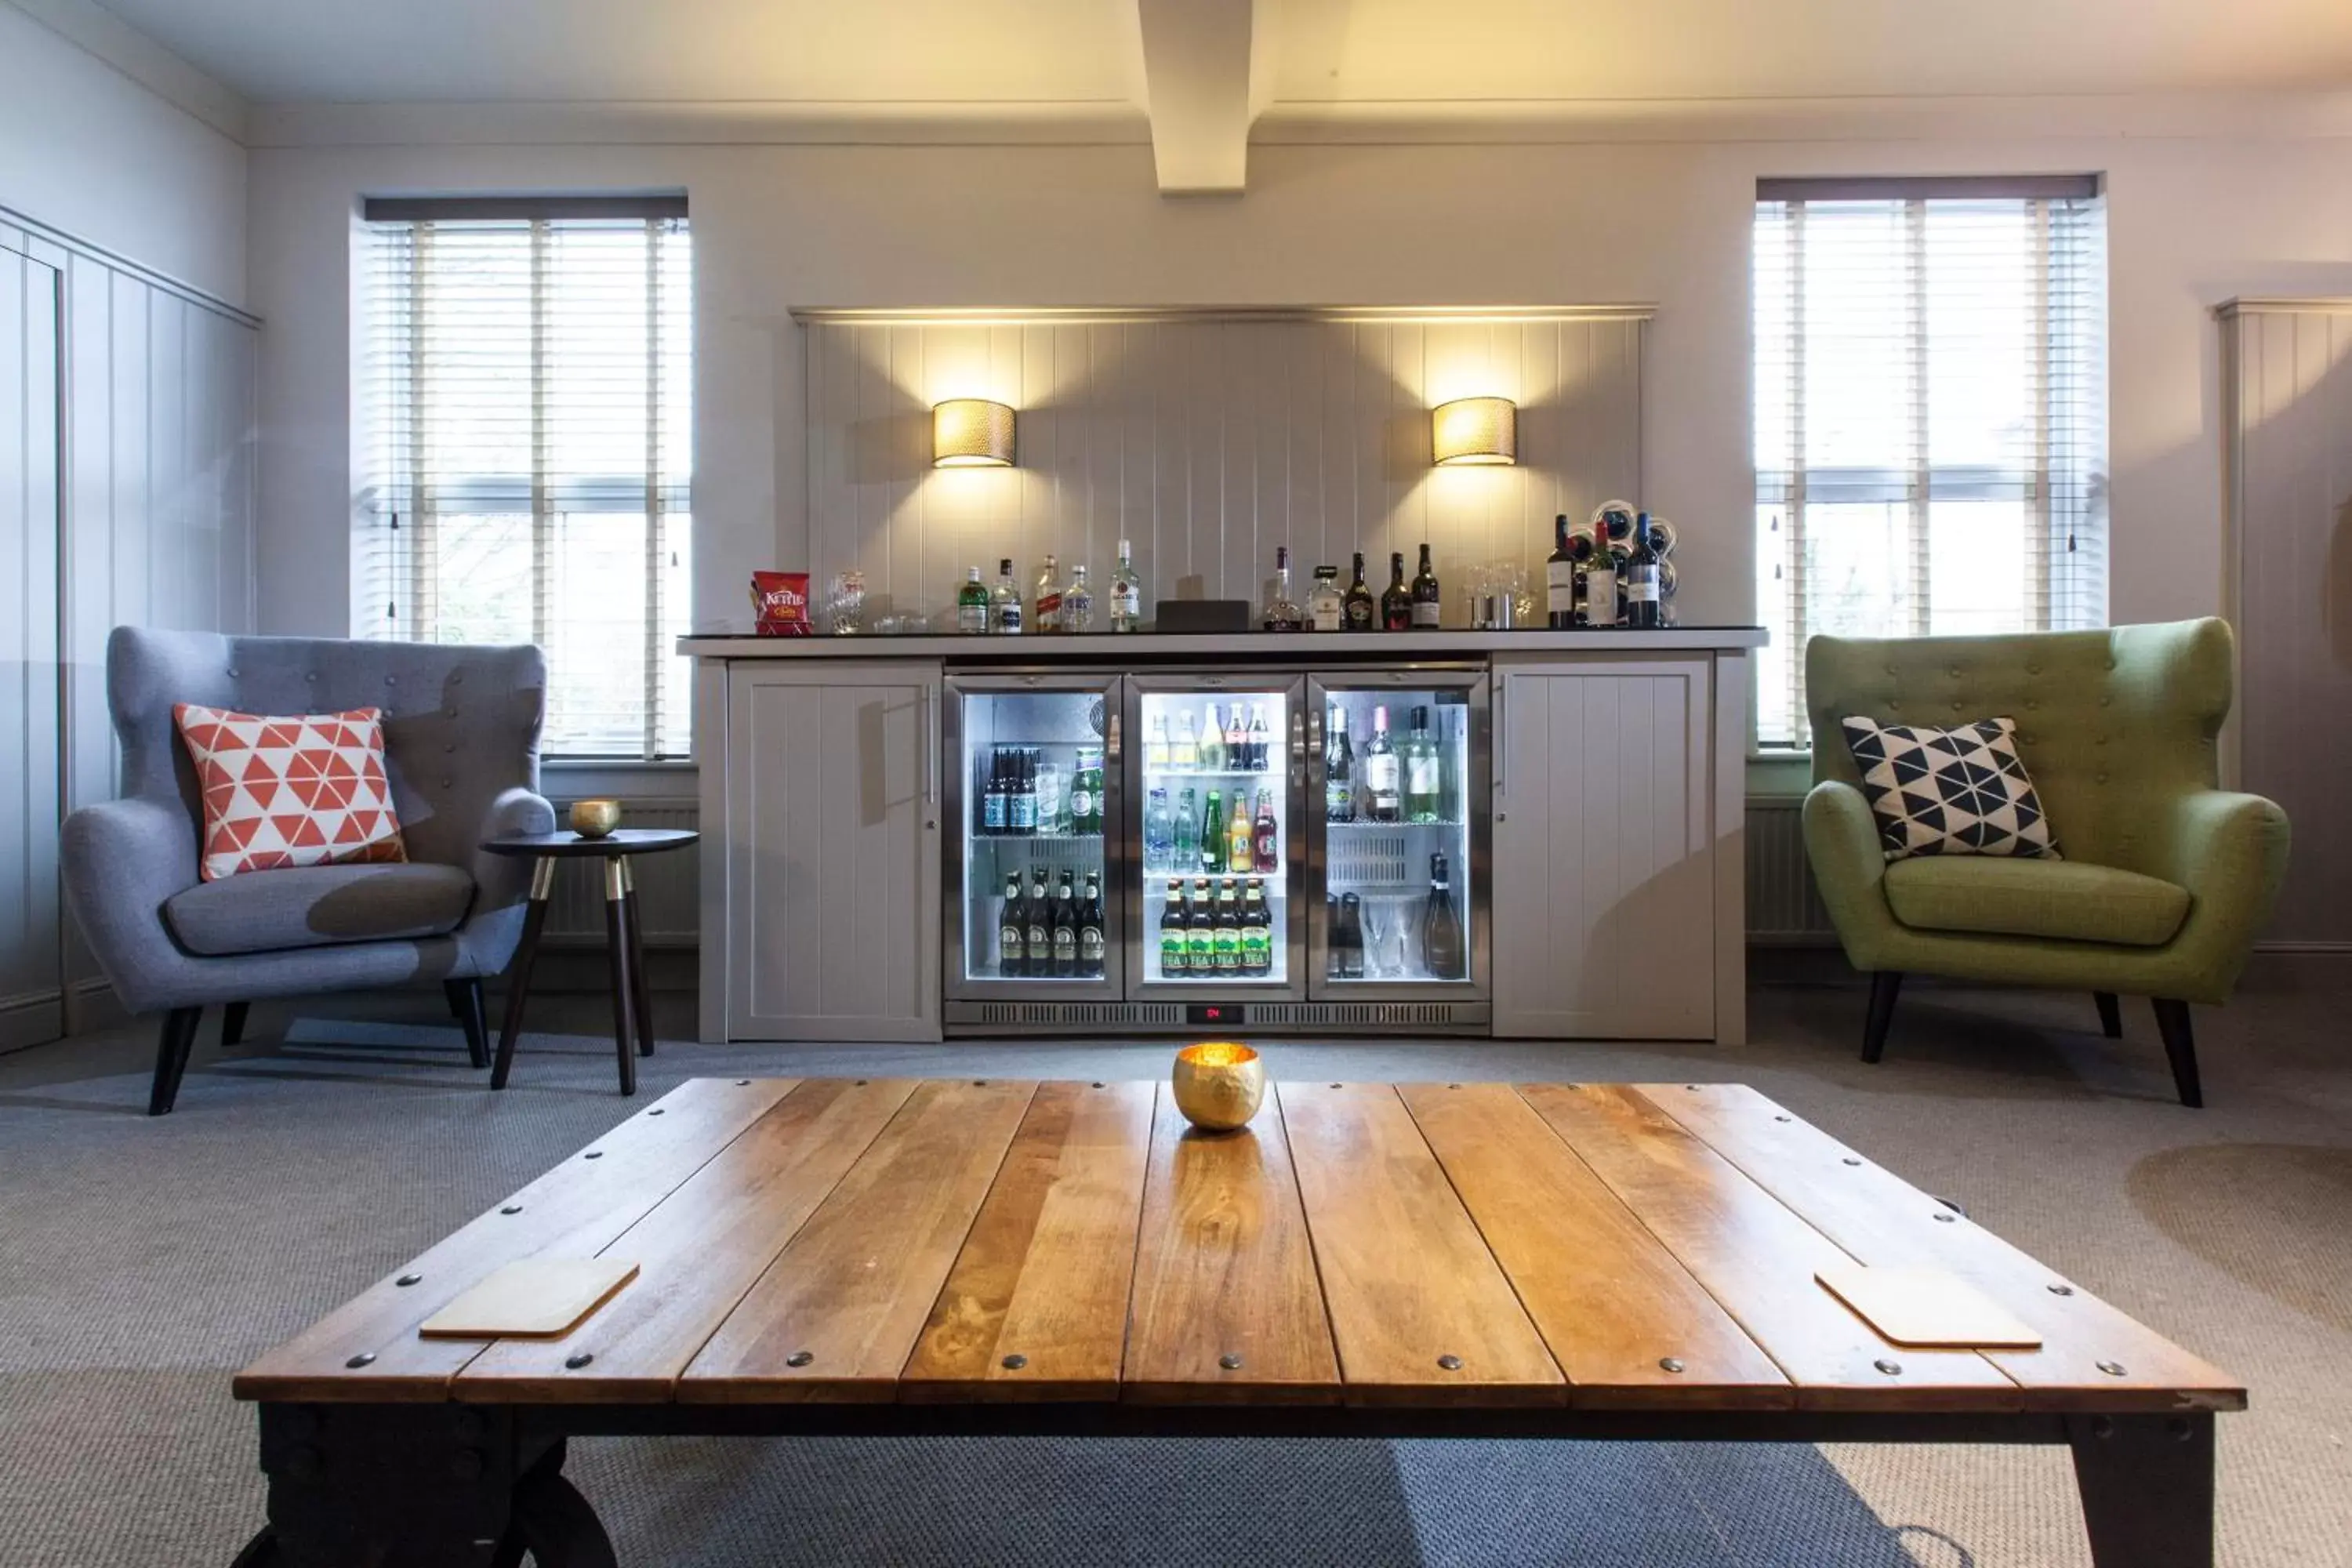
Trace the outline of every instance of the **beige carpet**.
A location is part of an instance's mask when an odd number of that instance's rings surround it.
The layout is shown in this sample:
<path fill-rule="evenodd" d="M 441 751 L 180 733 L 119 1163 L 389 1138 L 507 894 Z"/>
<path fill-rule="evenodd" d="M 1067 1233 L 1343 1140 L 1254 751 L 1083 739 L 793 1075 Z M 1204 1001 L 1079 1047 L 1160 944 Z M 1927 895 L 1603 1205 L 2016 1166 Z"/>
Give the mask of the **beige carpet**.
<path fill-rule="evenodd" d="M 98 1568 L 223 1563 L 262 1517 L 250 1415 L 226 1395 L 233 1369 L 620 1119 L 596 999 L 557 998 L 540 1020 L 582 1033 L 533 1035 L 508 1095 L 484 1093 L 432 994 L 256 1009 L 257 1045 L 225 1060 L 205 1045 L 171 1119 L 143 1118 L 148 1034 L 126 1030 L 0 1058 L 0 1563 Z M 2240 1568 L 2348 1568 L 2352 1544 L 2352 965 L 2284 960 L 2263 966 L 2232 1008 L 2200 1012 L 2209 1110 L 2173 1106 L 2151 1018 L 2132 1006 L 2125 1042 L 2101 1040 L 2089 998 L 1918 988 L 1906 996 L 1884 1067 L 1853 1060 L 1862 996 L 1849 986 L 1759 986 L 1750 1047 L 1396 1044 L 1273 1047 L 1273 1068 L 1320 1078 L 1743 1079 L 1760 1088 L 2249 1382 L 2254 1409 L 2221 1422 L 2221 1559 Z M 614 1441 L 575 1444 L 572 1468 L 632 1565 L 1044 1563 L 1849 1564 L 2084 1564 L 2089 1558 L 2063 1450 L 1313 1443 L 1257 1445 Z M 650 1093 L 699 1070 L 1157 1077 L 1163 1047 L 981 1044 L 943 1047 L 665 1048 L 645 1068 Z M 1225 1500 L 1239 1466 L 1256 1507 L 1234 1511 Z"/>

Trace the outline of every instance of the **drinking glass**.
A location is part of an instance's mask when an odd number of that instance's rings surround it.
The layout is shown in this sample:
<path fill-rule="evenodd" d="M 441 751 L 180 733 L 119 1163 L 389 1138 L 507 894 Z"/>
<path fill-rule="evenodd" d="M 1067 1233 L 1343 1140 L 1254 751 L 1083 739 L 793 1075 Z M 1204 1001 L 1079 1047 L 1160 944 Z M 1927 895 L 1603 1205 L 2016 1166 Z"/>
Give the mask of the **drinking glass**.
<path fill-rule="evenodd" d="M 1387 906 L 1383 915 L 1391 932 L 1389 964 L 1391 973 L 1396 978 L 1424 978 L 1427 969 L 1422 948 L 1420 910 L 1422 900 L 1412 895 L 1402 895 L 1381 900 Z"/>
<path fill-rule="evenodd" d="M 1365 978 L 1371 979 L 1385 977 L 1387 971 L 1382 958 L 1391 923 L 1385 900 L 1363 899 L 1360 903 L 1360 916 L 1365 954 Z"/>

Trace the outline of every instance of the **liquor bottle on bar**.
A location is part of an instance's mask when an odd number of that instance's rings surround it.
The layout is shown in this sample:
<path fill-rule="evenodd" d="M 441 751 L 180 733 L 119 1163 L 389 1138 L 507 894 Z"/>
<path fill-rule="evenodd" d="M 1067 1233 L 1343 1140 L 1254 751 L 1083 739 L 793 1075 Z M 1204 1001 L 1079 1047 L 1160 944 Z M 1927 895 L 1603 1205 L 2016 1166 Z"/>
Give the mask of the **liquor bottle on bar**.
<path fill-rule="evenodd" d="M 1205 772 L 1222 772 L 1230 766 L 1225 745 L 1225 732 L 1219 720 L 1214 703 L 1208 706 L 1195 747 L 1197 767 Z"/>
<path fill-rule="evenodd" d="M 991 631 L 997 634 L 1017 635 L 1023 631 L 1023 607 L 1010 557 L 1000 561 L 1000 577 L 992 595 Z"/>
<path fill-rule="evenodd" d="M 1366 583 L 1364 555 L 1360 551 L 1353 553 L 1353 579 L 1343 598 L 1342 606 L 1344 629 L 1350 632 L 1366 632 L 1374 630 L 1378 616 L 1376 602 Z"/>
<path fill-rule="evenodd" d="M 1310 628 L 1318 633 L 1337 632 L 1344 628 L 1345 601 L 1337 583 L 1338 568 L 1328 565 L 1318 565 L 1313 571 L 1313 585 L 1308 595 L 1308 618 Z"/>
<path fill-rule="evenodd" d="M 1440 980 L 1460 980 L 1466 973 L 1462 924 L 1448 886 L 1448 868 L 1445 855 L 1437 852 L 1431 857 L 1431 887 L 1423 920 L 1423 951 L 1425 969 L 1430 978 Z"/>
<path fill-rule="evenodd" d="M 1194 732 L 1192 716 L 1188 710 L 1179 712 L 1175 732 L 1171 742 L 1167 764 L 1171 770 L 1181 772 L 1196 771 L 1201 765 L 1199 747 Z"/>
<path fill-rule="evenodd" d="M 1008 831 L 1010 794 L 1006 747 L 992 747 L 989 777 L 982 799 L 982 836 L 1003 836 Z"/>
<path fill-rule="evenodd" d="M 1253 704 L 1251 721 L 1247 733 L 1246 746 L 1251 772 L 1265 772 L 1269 770 L 1269 732 L 1264 718 L 1263 704 Z"/>
<path fill-rule="evenodd" d="M 1437 823 L 1440 819 L 1441 753 L 1428 729 L 1429 708 L 1417 704 L 1412 710 L 1412 725 L 1404 748 L 1405 801 L 1406 819 L 1414 823 Z"/>
<path fill-rule="evenodd" d="M 1088 979 L 1101 979 L 1105 973 L 1105 913 L 1099 874 L 1089 870 L 1085 879 L 1084 897 L 1077 910 L 1078 976 Z"/>
<path fill-rule="evenodd" d="M 1265 630 L 1274 632 L 1295 632 L 1307 629 L 1305 616 L 1292 596 L 1288 552 L 1286 546 L 1277 546 L 1275 586 L 1265 606 L 1262 623 Z"/>
<path fill-rule="evenodd" d="M 1226 816 L 1220 790 L 1210 790 L 1207 795 L 1202 822 L 1199 848 L 1201 869 L 1213 874 L 1224 872 L 1227 864 Z"/>
<path fill-rule="evenodd" d="M 1232 771 L 1249 771 L 1254 765 L 1249 759 L 1248 734 L 1244 720 L 1244 705 L 1236 701 L 1231 705 L 1224 738 L 1225 745 L 1225 766 Z"/>
<path fill-rule="evenodd" d="M 1411 587 L 1410 623 L 1414 629 L 1436 629 L 1442 621 L 1442 595 L 1439 581 L 1433 569 L 1430 545 L 1423 542 L 1419 548 L 1419 570 Z"/>
<path fill-rule="evenodd" d="M 1063 631 L 1062 602 L 1063 595 L 1058 577 L 1056 557 L 1048 552 L 1044 559 L 1035 585 L 1032 619 L 1035 632 L 1041 635 L 1054 635 Z"/>
<path fill-rule="evenodd" d="M 1004 978 L 1021 978 L 1026 974 L 1025 954 L 1026 929 L 1020 873 L 1016 870 L 1007 874 L 999 923 L 999 974 Z"/>
<path fill-rule="evenodd" d="M 1161 974 L 1169 979 L 1185 976 L 1189 966 L 1187 925 L 1184 904 L 1183 884 L 1180 878 L 1168 880 L 1159 931 Z"/>
<path fill-rule="evenodd" d="M 1171 854 L 1168 869 L 1181 873 L 1190 871 L 1198 865 L 1197 809 L 1196 793 L 1193 787 L 1186 786 L 1181 791 L 1174 816 L 1171 843 Z"/>
<path fill-rule="evenodd" d="M 1242 916 L 1242 969 L 1244 976 L 1261 978 L 1269 975 L 1271 971 L 1271 932 L 1266 906 L 1258 885 L 1254 883 L 1245 889 Z"/>
<path fill-rule="evenodd" d="M 1391 824 L 1402 821 L 1403 809 L 1400 759 L 1389 732 L 1388 709 L 1383 705 L 1374 709 L 1374 732 L 1366 751 L 1365 766 L 1369 819 L 1376 823 Z"/>
<path fill-rule="evenodd" d="M 959 590 L 957 597 L 957 626 L 959 633 L 966 635 L 986 634 L 990 628 L 990 594 L 982 580 L 981 568 L 976 564 L 968 568 L 968 580 Z"/>
<path fill-rule="evenodd" d="M 1174 868 L 1173 841 L 1173 817 L 1165 786 L 1154 785 L 1150 788 L 1143 826 L 1146 872 L 1164 872 Z"/>
<path fill-rule="evenodd" d="M 1274 810 L 1272 792 L 1262 787 L 1257 793 L 1253 831 L 1253 845 L 1255 873 L 1270 877 L 1279 869 L 1279 831 Z"/>
<path fill-rule="evenodd" d="M 1587 595 L 1586 624 L 1592 628 L 1613 628 L 1618 623 L 1618 586 L 1613 557 L 1605 542 L 1596 538 L 1594 553 L 1586 572 Z"/>
<path fill-rule="evenodd" d="M 1221 883 L 1216 899 L 1216 910 L 1213 931 L 1213 955 L 1214 971 L 1221 977 L 1234 977 L 1240 973 L 1241 950 L 1241 924 L 1236 887 L 1233 879 L 1227 878 Z"/>
<path fill-rule="evenodd" d="M 1110 592 L 1110 630 L 1116 634 L 1134 633 L 1140 628 L 1140 582 L 1133 568 L 1129 541 L 1123 539 L 1118 542 L 1118 563 L 1111 580 Z"/>
<path fill-rule="evenodd" d="M 1246 875 L 1255 869 L 1255 833 L 1251 817 L 1244 806 L 1242 793 L 1237 789 L 1228 824 L 1226 869 L 1234 873 Z"/>
<path fill-rule="evenodd" d="M 1045 977 L 1051 971 L 1053 910 L 1045 868 L 1033 868 L 1030 897 L 1024 908 L 1025 931 L 1026 973 L 1032 977 Z"/>
<path fill-rule="evenodd" d="M 1062 629 L 1073 636 L 1092 632 L 1093 595 L 1088 581 L 1088 567 L 1082 563 L 1074 566 L 1070 584 L 1062 598 L 1061 610 Z"/>
<path fill-rule="evenodd" d="M 1656 549 L 1647 512 L 1637 516 L 1632 541 L 1632 552 L 1626 583 L 1626 625 L 1634 629 L 1654 629 L 1662 624 L 1661 558 Z"/>
<path fill-rule="evenodd" d="M 1557 515 L 1555 522 L 1556 544 L 1546 563 L 1547 626 L 1552 629 L 1570 629 L 1575 626 L 1576 562 L 1570 544 L 1570 523 L 1565 513 Z"/>
<path fill-rule="evenodd" d="M 1326 810 L 1328 822 L 1343 823 L 1353 821 L 1356 814 L 1352 745 L 1347 732 L 1347 710 L 1337 703 L 1328 705 L 1325 765 Z"/>
<path fill-rule="evenodd" d="M 1360 896 L 1353 890 L 1340 895 L 1332 943 L 1333 976 L 1339 979 L 1359 980 L 1364 978 L 1364 957 Z"/>
<path fill-rule="evenodd" d="M 1391 553 L 1391 582 L 1381 597 L 1381 626 L 1385 631 L 1402 631 L 1411 629 L 1412 623 L 1412 600 L 1405 584 L 1404 557 L 1401 551 Z"/>
<path fill-rule="evenodd" d="M 1076 973 L 1078 942 L 1077 910 L 1072 874 L 1066 868 L 1060 874 L 1052 910 L 1052 974 L 1059 979 L 1072 977 Z"/>
<path fill-rule="evenodd" d="M 1215 969 L 1213 927 L 1209 880 L 1199 877 L 1193 883 L 1186 927 L 1187 972 L 1193 978 L 1211 978 Z"/>

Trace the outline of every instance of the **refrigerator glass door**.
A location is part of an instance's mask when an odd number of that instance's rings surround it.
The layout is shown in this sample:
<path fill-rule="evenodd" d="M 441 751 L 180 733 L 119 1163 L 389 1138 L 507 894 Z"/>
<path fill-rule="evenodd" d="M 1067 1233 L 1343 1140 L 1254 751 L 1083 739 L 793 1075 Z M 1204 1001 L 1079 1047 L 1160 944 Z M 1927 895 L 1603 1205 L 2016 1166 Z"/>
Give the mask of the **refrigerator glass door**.
<path fill-rule="evenodd" d="M 1310 765 L 1318 810 L 1318 878 L 1311 897 L 1310 991 L 1317 996 L 1487 996 L 1486 866 L 1488 805 L 1485 728 L 1486 689 L 1484 675 L 1398 670 L 1323 675 L 1311 683 L 1308 732 L 1317 752 Z"/>
<path fill-rule="evenodd" d="M 1118 826 L 1118 737 L 1121 694 L 1119 679 L 1097 674 L 951 678 L 947 754 L 950 763 L 952 844 L 960 848 L 943 880 L 949 891 L 949 990 L 951 996 L 1114 1000 L 1122 995 L 1124 954 Z"/>
<path fill-rule="evenodd" d="M 1140 888 L 1131 953 L 1141 983 L 1135 994 L 1207 998 L 1221 994 L 1272 999 L 1302 996 L 1299 970 L 1305 938 L 1295 913 L 1306 846 L 1297 810 L 1304 788 L 1302 681 L 1295 678 L 1171 674 L 1131 678 L 1130 748 L 1138 781 L 1129 810 L 1136 815 Z"/>

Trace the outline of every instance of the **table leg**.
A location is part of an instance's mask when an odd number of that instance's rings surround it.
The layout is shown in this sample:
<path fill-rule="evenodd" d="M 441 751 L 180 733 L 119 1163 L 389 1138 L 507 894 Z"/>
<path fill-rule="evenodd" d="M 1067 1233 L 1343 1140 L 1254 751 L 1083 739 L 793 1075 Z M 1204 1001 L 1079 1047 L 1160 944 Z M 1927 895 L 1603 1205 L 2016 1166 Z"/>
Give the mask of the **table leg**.
<path fill-rule="evenodd" d="M 2067 1426 L 2095 1563 L 2099 1568 L 2212 1568 L 2214 1558 L 2214 1421 L 2210 1412 L 2191 1415 L 2069 1417 Z"/>
<path fill-rule="evenodd" d="M 490 1086 L 494 1089 L 503 1089 L 507 1084 L 523 1018 L 532 966 L 551 894 L 557 861 L 553 857 L 541 857 L 534 862 L 531 884 L 522 933 L 508 972 L 509 990 Z"/>
<path fill-rule="evenodd" d="M 629 917 L 625 895 L 624 859 L 618 856 L 606 858 L 604 880 L 614 1034 L 622 1095 L 633 1097 L 636 1090 L 635 1053 L 632 1039 L 635 1008 L 632 998 Z"/>
<path fill-rule="evenodd" d="M 629 960 L 631 964 L 638 1051 L 647 1057 L 655 1053 L 656 1043 L 644 953 L 641 908 L 635 884 L 632 863 L 623 860 L 623 886 L 630 934 Z"/>

